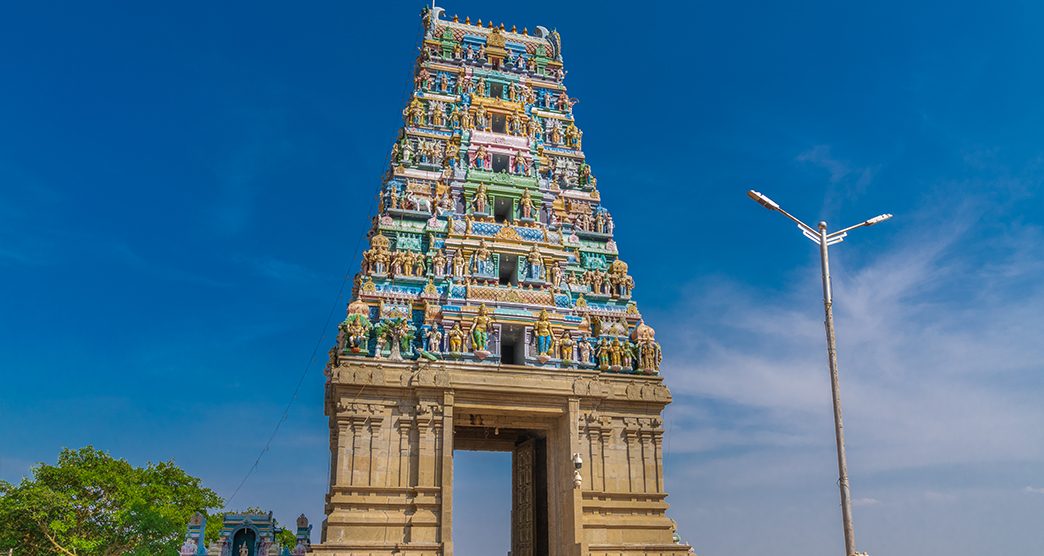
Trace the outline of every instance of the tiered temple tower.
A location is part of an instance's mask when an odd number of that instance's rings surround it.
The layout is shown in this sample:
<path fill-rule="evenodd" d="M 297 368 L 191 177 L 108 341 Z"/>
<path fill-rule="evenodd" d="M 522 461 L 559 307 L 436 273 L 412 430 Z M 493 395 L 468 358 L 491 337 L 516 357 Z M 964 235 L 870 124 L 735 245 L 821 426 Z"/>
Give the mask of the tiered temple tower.
<path fill-rule="evenodd" d="M 685 554 L 690 549 L 673 541 L 663 482 L 661 412 L 671 397 L 660 376 L 661 350 L 632 297 L 634 282 L 614 243 L 614 221 L 599 195 L 565 86 L 559 34 L 539 26 L 535 31 L 444 18 L 441 7 L 423 12 L 425 36 L 415 70 L 414 87 L 379 198 L 378 211 L 344 322 L 327 368 L 326 411 L 330 419 L 331 473 L 322 541 L 313 552 L 328 556 L 371 555 L 452 556 L 452 482 L 468 479 L 453 475 L 453 450 L 500 450 L 513 452 L 512 556 L 568 555 L 619 556 Z"/>

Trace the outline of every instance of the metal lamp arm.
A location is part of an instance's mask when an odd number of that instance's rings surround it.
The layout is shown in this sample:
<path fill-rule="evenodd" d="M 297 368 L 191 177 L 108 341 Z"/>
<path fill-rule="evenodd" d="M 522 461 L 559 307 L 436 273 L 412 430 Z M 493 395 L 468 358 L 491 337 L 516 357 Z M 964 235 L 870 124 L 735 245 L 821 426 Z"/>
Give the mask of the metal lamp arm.
<path fill-rule="evenodd" d="M 797 218 L 781 208 L 777 208 L 776 210 L 797 224 L 800 229 L 808 232 L 814 234 L 818 233 L 815 229 L 809 226 Z"/>

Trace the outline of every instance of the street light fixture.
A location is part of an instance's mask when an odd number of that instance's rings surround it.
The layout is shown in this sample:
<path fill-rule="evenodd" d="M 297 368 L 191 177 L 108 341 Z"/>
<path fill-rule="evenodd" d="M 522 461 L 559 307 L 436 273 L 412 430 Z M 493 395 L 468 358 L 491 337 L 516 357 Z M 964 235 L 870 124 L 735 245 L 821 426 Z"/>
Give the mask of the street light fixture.
<path fill-rule="evenodd" d="M 823 221 L 814 229 L 781 208 L 780 205 L 761 193 L 750 189 L 748 196 L 767 209 L 779 212 L 797 224 L 803 235 L 819 246 L 822 272 L 827 350 L 831 381 L 839 476 L 839 481 L 846 556 L 860 556 L 855 551 L 854 531 L 852 521 L 850 488 L 848 479 L 838 373 L 836 341 L 832 309 L 832 295 L 829 268 L 828 247 L 843 241 L 849 231 L 866 226 L 871 226 L 892 218 L 892 214 L 881 214 L 858 224 L 827 234 L 827 223 Z"/>

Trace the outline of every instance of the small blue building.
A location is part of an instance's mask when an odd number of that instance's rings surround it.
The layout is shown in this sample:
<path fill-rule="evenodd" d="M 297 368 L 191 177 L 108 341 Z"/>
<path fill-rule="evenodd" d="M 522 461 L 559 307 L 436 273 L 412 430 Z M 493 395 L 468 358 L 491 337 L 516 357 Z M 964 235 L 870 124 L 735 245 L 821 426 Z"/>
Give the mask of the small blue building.
<path fill-rule="evenodd" d="M 188 523 L 184 542 L 179 552 L 180 556 L 303 556 L 310 548 L 311 525 L 303 514 L 297 518 L 296 546 L 282 546 L 275 536 L 279 530 L 271 513 L 227 513 L 222 516 L 222 525 L 218 539 L 208 547 L 205 546 L 206 516 L 197 512 Z"/>

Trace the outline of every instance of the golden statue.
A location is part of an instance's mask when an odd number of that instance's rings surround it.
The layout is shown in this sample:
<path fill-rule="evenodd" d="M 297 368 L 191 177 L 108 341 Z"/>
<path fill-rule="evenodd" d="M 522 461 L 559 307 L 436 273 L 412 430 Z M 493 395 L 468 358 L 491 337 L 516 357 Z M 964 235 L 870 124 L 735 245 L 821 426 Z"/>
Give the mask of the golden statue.
<path fill-rule="evenodd" d="M 574 361 L 574 347 L 577 343 L 570 336 L 568 331 L 564 331 L 557 343 L 557 349 L 560 359 L 564 361 Z"/>
<path fill-rule="evenodd" d="M 447 335 L 449 343 L 450 353 L 462 353 L 464 334 L 459 322 L 457 322 Z"/>

